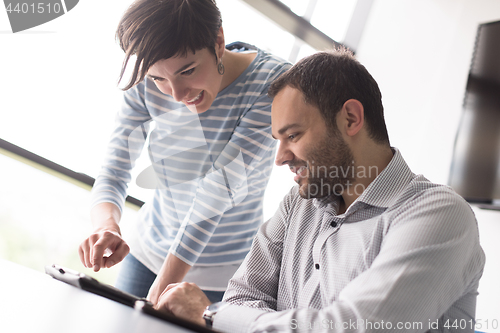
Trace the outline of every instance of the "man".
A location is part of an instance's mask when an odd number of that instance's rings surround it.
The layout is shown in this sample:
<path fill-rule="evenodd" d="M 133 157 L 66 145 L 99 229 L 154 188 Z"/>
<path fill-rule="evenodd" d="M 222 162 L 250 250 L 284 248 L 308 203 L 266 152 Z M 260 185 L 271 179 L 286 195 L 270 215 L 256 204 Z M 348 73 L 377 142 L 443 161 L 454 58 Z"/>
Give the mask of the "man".
<path fill-rule="evenodd" d="M 289 166 L 298 184 L 283 200 L 275 216 L 260 228 L 250 252 L 230 282 L 222 304 L 211 305 L 203 315 L 215 329 L 226 332 L 297 332 L 306 331 L 333 332 L 396 331 L 415 332 L 474 331 L 475 306 L 478 284 L 484 266 L 485 256 L 480 246 L 476 220 L 468 204 L 449 187 L 432 183 L 420 175 L 413 175 L 397 148 L 390 148 L 378 85 L 362 65 L 346 50 L 317 53 L 300 61 L 273 83 L 268 93 L 274 98 L 272 108 L 272 133 L 280 144 L 275 163 Z M 209 302 L 194 284 L 170 285 L 162 295 L 157 307 L 203 324 L 202 313 Z"/>

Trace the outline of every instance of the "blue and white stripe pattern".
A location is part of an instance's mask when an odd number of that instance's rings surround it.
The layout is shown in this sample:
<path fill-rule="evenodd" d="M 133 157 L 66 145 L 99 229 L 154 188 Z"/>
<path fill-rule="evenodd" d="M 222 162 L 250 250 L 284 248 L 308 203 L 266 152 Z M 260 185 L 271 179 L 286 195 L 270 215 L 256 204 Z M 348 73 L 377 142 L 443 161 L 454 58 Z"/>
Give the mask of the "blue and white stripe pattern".
<path fill-rule="evenodd" d="M 271 134 L 271 99 L 266 95 L 270 83 L 291 65 L 259 49 L 256 57 L 250 66 L 230 85 L 219 93 L 209 110 L 199 115 L 191 112 L 182 104 L 174 101 L 172 97 L 161 93 L 150 79 L 145 80 L 125 93 L 124 106 L 117 117 L 117 126 L 112 136 L 104 165 L 93 189 L 93 205 L 103 202 L 112 202 L 122 208 L 126 194 L 127 185 L 131 180 L 131 170 L 143 147 L 147 146 L 152 165 L 139 176 L 138 183 L 146 187 L 155 188 L 154 199 L 142 206 L 134 240 L 142 245 L 138 248 L 132 248 L 132 253 L 154 272 L 158 271 L 165 256 L 170 252 L 190 265 L 204 266 L 240 264 L 249 250 L 254 236 L 262 222 L 262 199 L 272 168 L 276 143 Z"/>

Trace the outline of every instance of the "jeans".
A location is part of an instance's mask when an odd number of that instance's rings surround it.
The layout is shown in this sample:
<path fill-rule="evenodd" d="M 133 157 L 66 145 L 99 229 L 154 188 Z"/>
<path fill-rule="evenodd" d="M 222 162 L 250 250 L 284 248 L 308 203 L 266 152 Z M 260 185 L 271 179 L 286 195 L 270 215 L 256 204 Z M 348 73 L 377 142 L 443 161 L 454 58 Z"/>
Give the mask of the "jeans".
<path fill-rule="evenodd" d="M 128 254 L 123 261 L 121 265 L 121 268 L 114 286 L 121 290 L 139 297 L 144 298 L 146 297 L 152 284 L 156 278 L 156 274 L 155 274 L 140 262 L 132 255 Z M 203 290 L 207 297 L 212 303 L 221 301 L 224 294 L 224 292 Z"/>
<path fill-rule="evenodd" d="M 122 262 L 120 271 L 116 280 L 115 287 L 138 297 L 142 298 L 146 297 L 152 284 L 156 277 L 156 275 L 129 253 Z"/>

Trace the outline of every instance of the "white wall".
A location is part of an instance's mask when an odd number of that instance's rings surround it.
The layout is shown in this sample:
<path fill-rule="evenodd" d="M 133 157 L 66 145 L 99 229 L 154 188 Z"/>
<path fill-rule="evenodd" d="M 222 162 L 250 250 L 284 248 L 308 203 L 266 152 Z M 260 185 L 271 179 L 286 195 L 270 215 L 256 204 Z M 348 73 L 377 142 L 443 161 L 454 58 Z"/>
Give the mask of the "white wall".
<path fill-rule="evenodd" d="M 375 77 L 382 91 L 387 125 L 392 145 L 398 147 L 415 173 L 421 173 L 434 182 L 447 183 L 455 136 L 462 110 L 462 103 L 478 24 L 500 20 L 500 0 L 375 0 L 356 56 Z M 487 262 L 481 283 L 477 309 L 477 319 L 490 322 L 489 328 L 483 326 L 481 331 L 500 332 L 491 327 L 494 319 L 500 324 L 500 213 L 476 209 L 482 244 L 487 256 Z"/>
<path fill-rule="evenodd" d="M 392 144 L 400 149 L 408 162 L 415 172 L 422 173 L 435 182 L 446 183 L 452 155 L 452 148 L 459 120 L 477 27 L 481 23 L 500 20 L 500 1 L 496 0 L 375 0 L 357 52 L 358 59 L 365 65 L 379 83 L 383 96 L 389 133 Z"/>

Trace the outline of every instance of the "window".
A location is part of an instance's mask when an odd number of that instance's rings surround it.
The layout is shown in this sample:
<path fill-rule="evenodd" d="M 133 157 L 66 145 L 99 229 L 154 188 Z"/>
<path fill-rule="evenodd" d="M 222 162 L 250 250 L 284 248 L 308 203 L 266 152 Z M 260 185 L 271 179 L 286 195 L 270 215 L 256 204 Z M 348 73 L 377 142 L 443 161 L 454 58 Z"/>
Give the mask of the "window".
<path fill-rule="evenodd" d="M 122 14 L 132 1 L 115 0 L 95 1 L 81 2 L 64 16 L 40 26 L 16 34 L 0 33 L 3 51 L 0 69 L 3 78 L 0 82 L 0 138 L 73 170 L 95 178 L 98 174 L 117 111 L 121 105 L 122 93 L 117 87 L 117 80 L 124 54 L 113 38 L 116 26 Z M 55 254 L 66 258 L 58 264 L 68 264 L 77 269 L 76 247 L 91 230 L 88 203 L 89 192 L 46 173 L 0 154 L 1 175 L 0 208 L 0 256 L 32 267 L 51 262 Z M 243 41 L 267 50 L 293 62 L 316 51 L 313 47 L 300 40 L 254 8 L 248 0 L 217 0 L 222 13 L 226 42 Z M 282 0 L 298 16 L 306 15 L 313 25 L 335 40 L 342 40 L 357 0 Z M 294 184 L 292 174 L 285 167 L 274 170 L 265 198 L 265 219 L 272 216 L 282 198 Z M 152 193 L 131 183 L 129 194 L 143 200 L 147 199 Z M 0 32 L 11 31 L 6 13 L 0 10 Z M 135 176 L 149 164 L 143 158 L 136 167 Z M 126 215 L 132 219 L 136 212 L 130 210 Z"/>
<path fill-rule="evenodd" d="M 0 163 L 2 167 L 0 175 L 1 188 L 0 193 L 0 258 L 12 261 L 39 271 L 44 271 L 44 266 L 55 263 L 66 267 L 75 269 L 97 277 L 91 269 L 85 269 L 80 263 L 77 250 L 79 245 L 91 232 L 91 226 L 89 220 L 89 191 L 66 181 L 7 156 L 0 154 Z M 127 206 L 122 215 L 122 232 L 126 238 L 128 228 L 136 217 L 136 210 Z M 118 265 L 111 269 L 100 272 L 98 276 L 99 280 L 109 283 L 113 283 L 120 265 Z"/>

